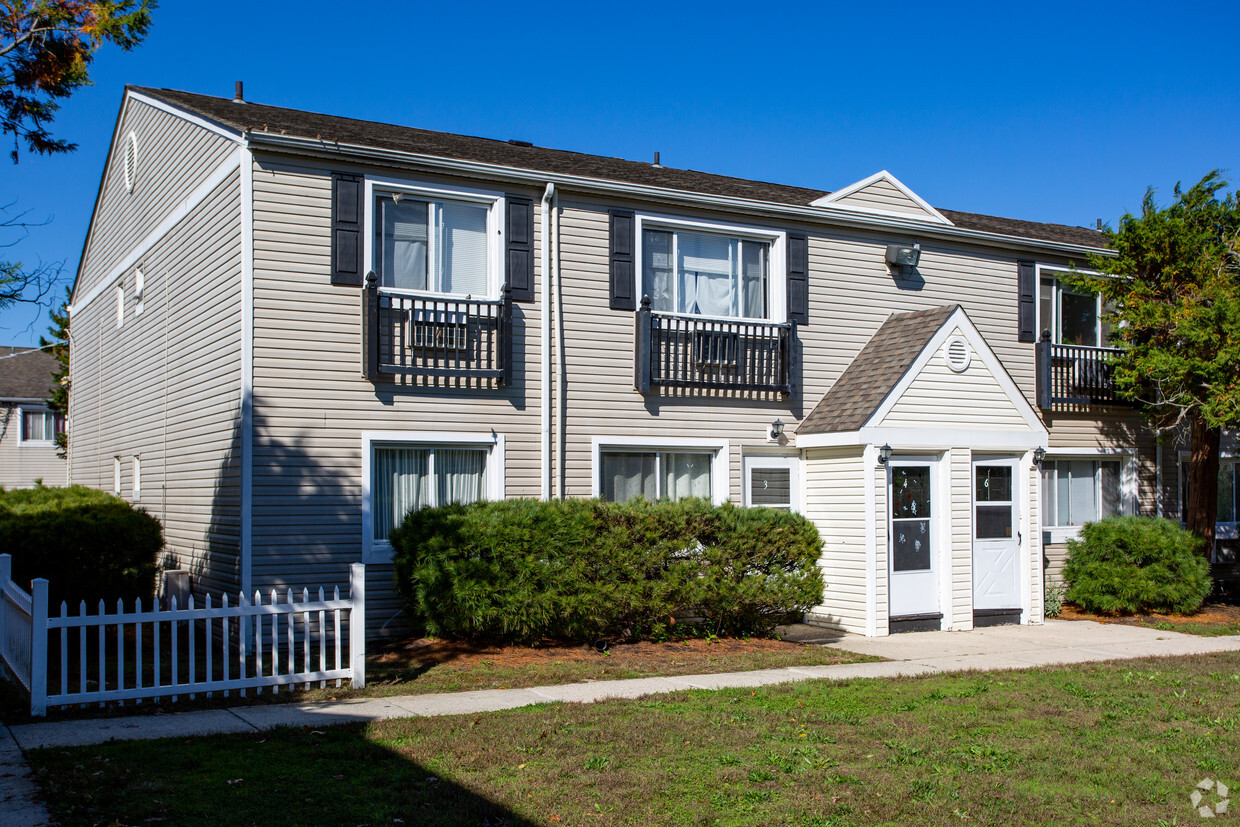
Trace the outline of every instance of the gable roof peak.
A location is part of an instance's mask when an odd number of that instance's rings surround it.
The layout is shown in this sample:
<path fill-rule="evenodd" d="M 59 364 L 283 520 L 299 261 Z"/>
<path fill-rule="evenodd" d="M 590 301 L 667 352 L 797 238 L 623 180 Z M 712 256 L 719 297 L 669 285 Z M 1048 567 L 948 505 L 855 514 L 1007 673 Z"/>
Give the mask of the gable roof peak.
<path fill-rule="evenodd" d="M 884 169 L 850 185 L 813 200 L 810 206 L 831 207 L 866 213 L 896 215 L 906 218 L 948 225 L 954 225 L 950 220 L 888 171 Z M 902 201 L 906 204 L 894 209 L 878 206 L 857 196 L 870 188 L 876 189 L 895 190 L 897 202 Z M 886 198 L 891 199 L 889 191 Z"/>

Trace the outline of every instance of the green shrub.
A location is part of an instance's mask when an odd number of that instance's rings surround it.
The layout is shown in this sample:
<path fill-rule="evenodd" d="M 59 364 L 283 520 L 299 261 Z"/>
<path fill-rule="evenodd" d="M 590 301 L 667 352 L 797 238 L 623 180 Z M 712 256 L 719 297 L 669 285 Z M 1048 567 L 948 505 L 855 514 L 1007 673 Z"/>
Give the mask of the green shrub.
<path fill-rule="evenodd" d="M 1198 609 L 1210 591 L 1212 585 L 1208 563 L 1199 552 L 1201 540 L 1170 521 L 1158 518 L 1126 516 L 1108 518 L 1083 526 L 1080 539 L 1068 542 L 1068 557 L 1062 574 L 1069 584 L 1066 599 L 1092 612 L 1111 613 L 1133 613 L 1143 611 L 1163 611 L 1190 613 Z"/>
<path fill-rule="evenodd" d="M 815 528 L 799 515 L 771 510 L 715 506 L 705 501 L 607 503 L 600 500 L 541 501 L 522 499 L 459 506 L 453 505 L 411 513 L 393 533 L 396 585 L 417 620 L 433 635 L 491 635 L 522 640 L 555 637 L 589 640 L 604 636 L 647 637 L 664 635 L 673 618 L 697 614 L 714 633 L 744 634 L 768 631 L 776 624 L 821 602 L 823 585 L 817 564 L 822 545 Z"/>
<path fill-rule="evenodd" d="M 49 581 L 50 614 L 58 615 L 60 601 L 66 601 L 76 615 L 78 603 L 84 599 L 93 613 L 102 597 L 113 611 L 117 598 L 150 600 L 154 592 L 157 556 L 164 544 L 159 520 L 119 498 L 81 485 L 63 488 L 41 487 L 0 492 L 0 548 L 12 556 L 13 580 L 27 590 L 32 579 L 42 577 Z"/>

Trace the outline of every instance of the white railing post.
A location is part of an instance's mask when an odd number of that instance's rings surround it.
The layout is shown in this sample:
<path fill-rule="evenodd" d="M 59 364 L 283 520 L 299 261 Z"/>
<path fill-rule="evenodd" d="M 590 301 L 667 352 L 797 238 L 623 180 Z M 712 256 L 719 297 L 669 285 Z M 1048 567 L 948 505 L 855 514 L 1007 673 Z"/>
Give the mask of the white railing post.
<path fill-rule="evenodd" d="M 11 581 L 11 554 L 0 554 L 0 662 L 7 662 L 8 648 L 8 640 L 6 622 L 9 612 L 3 592 Z"/>
<path fill-rule="evenodd" d="M 361 563 L 352 563 L 350 573 L 350 598 L 351 604 L 349 622 L 349 646 L 353 688 L 361 688 L 365 685 L 365 565 Z"/>
<path fill-rule="evenodd" d="M 37 717 L 46 716 L 47 705 L 48 580 L 38 577 L 32 581 L 31 644 L 31 673 L 30 677 L 31 715 Z"/>

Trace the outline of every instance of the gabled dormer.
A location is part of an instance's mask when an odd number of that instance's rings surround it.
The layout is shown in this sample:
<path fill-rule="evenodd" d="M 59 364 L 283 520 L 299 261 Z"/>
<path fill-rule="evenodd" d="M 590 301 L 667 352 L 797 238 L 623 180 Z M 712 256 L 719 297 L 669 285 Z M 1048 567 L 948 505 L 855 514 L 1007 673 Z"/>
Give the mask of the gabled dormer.
<path fill-rule="evenodd" d="M 948 219 L 890 173 L 884 170 L 813 201 L 810 206 L 828 207 L 875 215 L 883 215 L 947 225 L 953 225 Z"/>

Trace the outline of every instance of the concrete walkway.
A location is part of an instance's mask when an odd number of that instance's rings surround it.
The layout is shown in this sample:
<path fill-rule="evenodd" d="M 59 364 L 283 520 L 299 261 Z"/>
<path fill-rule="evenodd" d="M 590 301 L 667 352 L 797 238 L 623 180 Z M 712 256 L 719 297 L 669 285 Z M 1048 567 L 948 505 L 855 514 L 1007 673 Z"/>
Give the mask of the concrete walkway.
<path fill-rule="evenodd" d="M 25 775 L 20 751 L 42 747 L 89 745 L 107 741 L 260 731 L 279 726 L 323 727 L 335 724 L 406 717 L 472 714 L 551 702 L 591 702 L 692 689 L 761 686 L 814 679 L 882 678 L 970 670 L 1019 669 L 1107 660 L 1240 651 L 1240 636 L 1205 638 L 1126 625 L 1054 620 L 1038 626 L 1000 626 L 964 632 L 922 632 L 870 639 L 803 625 L 784 628 L 786 639 L 832 646 L 856 653 L 888 658 L 887 662 L 785 668 L 734 673 L 593 682 L 521 689 L 495 690 L 295 704 L 274 704 L 168 714 L 26 724 L 0 730 L 0 825 L 46 823 L 42 807 L 20 809 L 34 787 Z"/>

